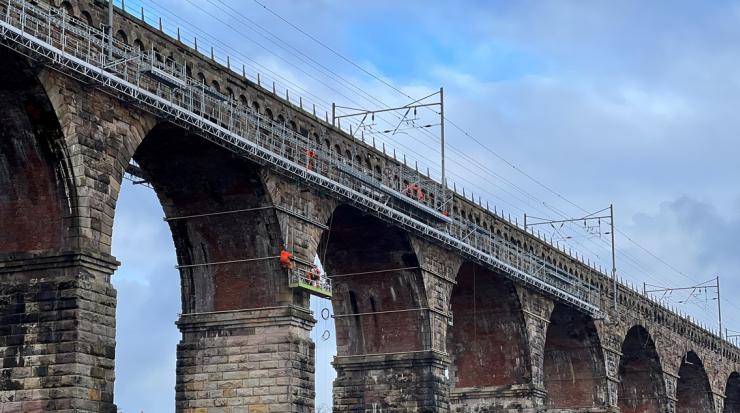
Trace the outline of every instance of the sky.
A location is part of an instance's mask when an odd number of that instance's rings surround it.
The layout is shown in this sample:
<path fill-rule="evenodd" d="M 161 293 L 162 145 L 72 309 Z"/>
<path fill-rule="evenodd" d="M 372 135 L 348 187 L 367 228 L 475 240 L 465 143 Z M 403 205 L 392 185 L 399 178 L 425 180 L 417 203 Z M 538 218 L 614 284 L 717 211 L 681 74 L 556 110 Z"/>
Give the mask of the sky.
<path fill-rule="evenodd" d="M 721 276 L 725 326 L 740 331 L 740 248 L 736 241 L 740 228 L 740 142 L 735 135 L 740 128 L 740 47 L 740 2 L 721 1 L 442 1 L 234 0 L 126 0 L 126 8 L 137 12 L 143 4 L 148 21 L 162 17 L 165 31 L 173 33 L 179 25 L 185 43 L 197 36 L 202 51 L 214 47 L 217 58 L 245 68 L 251 80 L 259 73 L 264 84 L 274 81 L 279 92 L 289 88 L 291 98 L 325 111 L 332 103 L 369 109 L 408 103 L 445 87 L 445 101 L 448 175 L 452 183 L 520 221 L 524 214 L 551 219 L 576 218 L 614 204 L 618 275 L 641 290 L 644 282 L 663 287 L 686 287 Z M 180 310 L 178 277 L 172 240 L 155 195 L 149 188 L 127 184 L 122 189 L 115 220 L 113 253 L 123 264 L 113 279 L 119 295 L 116 402 L 123 412 L 174 412 L 175 347 L 180 335 L 174 325 Z M 391 136 L 374 133 L 398 120 L 388 117 L 367 133 L 438 175 L 438 129 Z M 588 234 L 578 225 L 542 229 L 558 243 L 603 266 L 611 266 L 606 229 Z M 333 331 L 330 322 L 321 321 L 313 336 L 317 343 L 317 406 L 331 403 L 333 336 L 325 341 L 320 338 L 324 330 Z M 701 296 L 659 295 L 667 304 L 712 328 L 717 328 L 716 302 Z M 313 302 L 314 312 L 330 306 L 325 302 Z"/>

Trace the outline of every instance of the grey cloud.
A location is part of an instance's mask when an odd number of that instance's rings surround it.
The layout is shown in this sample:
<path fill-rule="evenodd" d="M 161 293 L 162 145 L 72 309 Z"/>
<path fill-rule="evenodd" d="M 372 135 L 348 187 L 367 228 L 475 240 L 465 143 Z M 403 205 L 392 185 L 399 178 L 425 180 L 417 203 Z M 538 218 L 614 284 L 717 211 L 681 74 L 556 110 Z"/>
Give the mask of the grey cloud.
<path fill-rule="evenodd" d="M 648 273 L 635 273 L 639 278 L 635 282 L 645 280 L 668 287 L 685 287 L 720 276 L 722 285 L 725 325 L 732 329 L 740 329 L 740 309 L 737 292 L 740 287 L 740 247 L 737 242 L 737 235 L 740 230 L 740 204 L 736 200 L 734 210 L 725 213 L 712 204 L 689 196 L 682 196 L 674 200 L 661 203 L 655 212 L 636 214 L 628 225 L 629 231 L 646 246 L 686 274 L 689 278 L 679 274 L 654 260 L 645 260 Z M 681 306 L 682 311 L 693 313 L 696 318 L 712 326 L 716 323 L 716 301 L 707 303 L 699 299 L 697 303 L 706 308 L 703 312 L 694 307 Z M 644 255 L 642 251 L 625 243 L 624 245 L 630 254 L 637 256 Z"/>
<path fill-rule="evenodd" d="M 594 211 L 614 202 L 620 228 L 698 280 L 719 272 L 726 281 L 728 296 L 736 299 L 740 255 L 733 240 L 739 229 L 738 217 L 740 145 L 738 141 L 740 94 L 739 8 L 737 2 L 637 2 L 437 2 L 326 2 L 295 1 L 270 3 L 279 13 L 363 65 L 368 64 L 342 36 L 354 25 L 371 24 L 391 9 L 407 25 L 424 25 L 443 44 L 453 44 L 464 57 L 455 62 L 430 62 L 428 73 L 400 84 L 393 73 L 382 73 L 382 65 L 371 69 L 416 97 L 445 85 L 449 117 L 498 153 L 585 208 Z M 201 12 L 196 15 L 177 8 L 183 1 L 157 2 L 234 46 L 243 54 L 266 65 L 326 101 L 349 102 L 328 86 L 308 77 Z M 228 3 L 271 29 L 274 33 L 387 103 L 405 103 L 405 99 L 362 74 L 267 14 L 253 3 L 233 0 Z M 554 214 L 499 178 L 487 176 L 476 177 L 464 168 L 470 161 L 458 159 L 463 166 L 450 162 L 451 173 L 469 181 L 492 202 L 519 216 L 522 212 Z M 574 217 L 582 212 L 549 193 L 448 127 L 448 141 L 499 175 Z M 538 58 L 543 67 L 508 78 L 492 78 L 469 51 L 498 43 Z M 640 259 L 644 272 L 620 263 L 638 285 L 649 277 L 668 284 L 688 283 L 622 239 L 619 246 Z M 127 259 L 119 275 L 155 274 L 157 266 L 135 274 Z M 436 148 L 412 144 L 429 159 L 436 159 Z M 143 232 L 135 236 L 156 239 L 170 246 L 171 240 Z M 157 204 L 140 215 L 162 216 Z M 339 81 L 321 77 L 337 89 Z M 156 254 L 151 262 L 170 259 Z M 255 38 L 246 28 L 239 26 L 242 33 Z M 164 356 L 172 349 L 153 350 Z M 388 50 L 389 55 L 403 55 L 397 50 Z M 278 52 L 290 60 L 291 52 Z M 122 212 L 131 207 L 122 202 Z M 136 256 L 134 247 L 126 256 Z"/>

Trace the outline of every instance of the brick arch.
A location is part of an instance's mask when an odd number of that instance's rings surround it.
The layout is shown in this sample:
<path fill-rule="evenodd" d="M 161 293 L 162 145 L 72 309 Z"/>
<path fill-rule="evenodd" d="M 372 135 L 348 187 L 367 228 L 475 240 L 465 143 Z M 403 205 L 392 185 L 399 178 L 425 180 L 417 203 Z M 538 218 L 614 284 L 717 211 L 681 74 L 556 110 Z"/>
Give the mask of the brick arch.
<path fill-rule="evenodd" d="M 5 348 L 5 354 L 15 356 L 12 364 L 0 361 L 5 379 L 12 381 L 17 377 L 16 367 L 23 369 L 27 356 L 33 356 L 43 372 L 57 370 L 61 373 L 47 378 L 44 372 L 32 383 L 23 384 L 18 389 L 55 395 L 57 405 L 75 405 L 83 399 L 92 400 L 103 410 L 113 410 L 113 356 L 115 348 L 115 293 L 109 278 L 118 264 L 109 253 L 115 203 L 121 179 L 146 118 L 134 108 L 122 108 L 112 96 L 88 88 L 56 71 L 27 67 L 24 59 L 3 49 L 0 54 L 5 66 L 0 78 L 0 102 L 3 106 L 0 132 L 0 254 L 12 250 L 25 253 L 1 257 L 5 263 L 19 259 L 34 264 L 30 273 L 23 269 L 2 275 L 0 282 L 0 318 L 20 312 L 27 313 L 16 325 L 1 332 L 11 331 L 20 346 Z M 58 386 L 61 381 L 71 384 L 70 392 L 47 390 Z M 6 188 L 6 176 L 12 179 L 12 187 Z M 62 351 L 73 357 L 56 358 Z"/>
<path fill-rule="evenodd" d="M 666 397 L 665 385 L 662 374 L 661 362 L 653 339 L 648 331 L 642 325 L 635 325 L 626 334 L 621 347 L 622 356 L 620 362 L 619 369 L 620 387 L 618 393 L 618 403 L 621 413 L 664 412 Z"/>
<path fill-rule="evenodd" d="M 132 42 L 133 47 L 137 50 L 141 52 L 146 51 L 147 49 L 144 43 L 141 39 L 137 38 Z"/>
<path fill-rule="evenodd" d="M 127 45 L 129 44 L 129 37 L 125 30 L 121 29 L 119 29 L 116 33 L 115 38 L 116 36 L 116 39 L 122 42 Z"/>
<path fill-rule="evenodd" d="M 553 309 L 547 330 L 544 351 L 544 362 L 543 367 L 544 385 L 547 392 L 546 403 L 549 408 L 589 408 L 603 405 L 605 386 L 605 370 L 604 357 L 598 334 L 592 319 L 574 308 L 558 303 Z"/>
<path fill-rule="evenodd" d="M 90 26 L 95 27 L 94 20 L 92 15 L 89 11 L 85 10 L 82 10 L 79 17 L 83 22 Z"/>
<path fill-rule="evenodd" d="M 336 318 L 338 356 L 424 350 L 430 341 L 427 313 L 417 310 L 426 306 L 423 281 L 420 273 L 418 260 L 406 232 L 348 206 L 339 206 L 330 217 L 330 229 L 324 232 L 318 251 L 323 264 L 334 284 L 334 294 L 332 301 Z"/>
<path fill-rule="evenodd" d="M 714 404 L 713 395 L 708 377 L 702 361 L 698 355 L 694 351 L 689 351 L 683 356 L 678 373 L 679 378 L 676 389 L 676 413 L 702 413 L 714 411 Z"/>
<path fill-rule="evenodd" d="M 0 79 L 0 253 L 58 251 L 74 248 L 74 210 L 77 203 L 76 190 L 66 142 L 56 113 L 41 81 L 23 59 L 3 49 L 0 53 L 4 66 Z"/>
<path fill-rule="evenodd" d="M 729 377 L 726 384 L 725 391 L 725 399 L 724 404 L 723 413 L 740 413 L 740 373 L 734 371 Z"/>
<path fill-rule="evenodd" d="M 67 1 L 62 1 L 60 4 L 60 8 L 69 15 L 73 17 L 76 16 L 76 12 L 74 7 L 71 2 Z"/>
<path fill-rule="evenodd" d="M 162 123 L 153 128 L 135 152 L 134 158 L 157 193 L 171 229 L 180 267 L 184 314 L 257 308 L 296 304 L 308 307 L 307 295 L 293 292 L 288 286 L 287 274 L 281 267 L 277 257 L 285 246 L 284 236 L 269 194 L 262 179 L 260 167 L 200 137 L 168 123 Z"/>
<path fill-rule="evenodd" d="M 453 288 L 450 303 L 453 316 L 453 324 L 448 329 L 447 350 L 451 358 L 450 378 L 453 389 L 477 387 L 503 388 L 531 382 L 531 366 L 523 314 L 517 293 L 511 281 L 492 271 L 472 263 L 465 263 L 460 268 L 456 278 L 456 284 Z"/>

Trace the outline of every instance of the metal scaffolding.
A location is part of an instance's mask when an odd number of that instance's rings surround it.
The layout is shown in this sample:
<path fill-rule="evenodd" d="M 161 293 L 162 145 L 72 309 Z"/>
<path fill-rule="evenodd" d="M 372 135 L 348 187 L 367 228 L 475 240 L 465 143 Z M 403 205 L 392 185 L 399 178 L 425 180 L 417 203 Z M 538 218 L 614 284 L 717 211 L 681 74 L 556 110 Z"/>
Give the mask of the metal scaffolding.
<path fill-rule="evenodd" d="M 165 119 L 233 152 L 287 175 L 327 191 L 340 200 L 378 217 L 459 252 L 468 259 L 501 272 L 510 278 L 560 299 L 598 318 L 604 318 L 605 314 L 599 307 L 600 293 L 595 286 L 549 263 L 542 258 L 460 216 L 449 217 L 442 213 L 446 195 L 441 184 L 402 164 L 389 165 L 390 173 L 378 174 L 341 155 L 319 147 L 308 138 L 223 95 L 200 81 L 187 77 L 184 65 L 161 57 L 154 51 L 141 51 L 109 37 L 100 29 L 94 28 L 56 8 L 25 0 L 0 0 L 2 15 L 0 22 L 0 42 L 4 46 L 86 83 L 91 83 L 161 119 Z M 424 198 L 408 193 L 407 184 L 424 181 Z"/>

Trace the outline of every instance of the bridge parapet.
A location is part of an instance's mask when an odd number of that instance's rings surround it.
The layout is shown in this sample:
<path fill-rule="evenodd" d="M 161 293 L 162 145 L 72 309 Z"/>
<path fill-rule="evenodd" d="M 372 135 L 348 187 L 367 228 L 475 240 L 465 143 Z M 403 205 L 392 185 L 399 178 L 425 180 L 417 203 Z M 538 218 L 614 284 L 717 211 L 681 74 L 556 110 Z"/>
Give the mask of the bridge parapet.
<path fill-rule="evenodd" d="M 184 195 L 192 204 L 175 202 L 158 190 L 171 219 L 181 206 L 196 214 L 199 206 L 221 207 L 219 195 L 236 195 L 226 204 L 246 207 L 253 195 L 266 198 L 271 209 L 261 220 L 241 220 L 243 234 L 233 229 L 233 221 L 214 219 L 203 225 L 171 224 L 174 233 L 187 234 L 200 241 L 210 237 L 193 256 L 179 255 L 185 289 L 197 278 L 206 293 L 185 298 L 188 311 L 179 325 L 184 333 L 182 383 L 221 362 L 216 359 L 204 362 L 199 352 L 218 352 L 220 347 L 237 347 L 242 339 L 220 340 L 234 331 L 247 334 L 255 323 L 286 316 L 301 344 L 287 353 L 300 358 L 307 366 L 295 369 L 296 376 L 311 370 L 310 315 L 303 313 L 244 316 L 236 328 L 227 315 L 212 318 L 212 311 L 241 312 L 246 305 L 277 297 L 278 304 L 306 307 L 307 295 L 288 290 L 276 261 L 256 269 L 246 265 L 219 271 L 215 288 L 224 300 L 213 299 L 208 257 L 258 245 L 267 257 L 281 243 L 294 246 L 294 254 L 310 265 L 338 205 L 353 210 L 355 222 L 369 215 L 382 220 L 365 224 L 364 230 L 386 229 L 385 233 L 374 232 L 373 243 L 393 232 L 410 238 L 414 253 L 375 243 L 376 257 L 363 256 L 364 264 L 393 264 L 392 276 L 381 282 L 345 282 L 334 306 L 345 310 L 337 370 L 344 368 L 348 400 L 363 392 L 380 401 L 385 385 L 392 385 L 401 399 L 411 390 L 423 395 L 408 405 L 445 411 L 446 325 L 454 271 L 448 269 L 467 261 L 517 282 L 526 340 L 532 361 L 531 371 L 521 375 L 533 382 L 520 389 L 538 399 L 547 398 L 541 384 L 562 379 L 546 379 L 545 366 L 563 367 L 556 357 L 547 358 L 547 339 L 553 308 L 558 308 L 560 333 L 552 336 L 562 344 L 553 353 L 566 349 L 568 322 L 593 322 L 563 310 L 562 301 L 593 316 L 599 340 L 594 339 L 591 329 L 580 331 L 582 345 L 598 347 L 589 360 L 606 363 L 586 373 L 607 371 L 609 383 L 594 382 L 596 397 L 560 398 L 565 403 L 582 402 L 613 406 L 618 398 L 620 343 L 630 323 L 646 323 L 662 349 L 667 397 L 678 400 L 681 367 L 699 364 L 687 356 L 693 351 L 708 367 L 714 399 L 720 400 L 728 372 L 737 366 L 737 348 L 622 285 L 618 290 L 619 313 L 611 310 L 613 292 L 610 278 L 460 194 L 454 194 L 449 217 L 442 213 L 442 202 L 432 189 L 422 199 L 404 191 L 405 185 L 428 177 L 255 84 L 130 16 L 121 16 L 114 56 L 123 60 L 107 61 L 102 33 L 80 22 L 58 17 L 51 9 L 39 12 L 31 2 L 1 0 L 0 5 L 14 4 L 14 10 L 4 9 L 3 44 L 33 56 L 64 73 L 54 75 L 82 85 L 66 98 L 95 95 L 144 110 L 175 130 L 174 140 L 187 137 L 188 131 L 225 148 L 241 156 L 212 156 L 211 161 L 238 158 L 245 162 L 231 168 L 237 185 L 222 184 L 202 155 L 214 145 L 179 160 L 185 165 L 199 164 L 216 196 L 198 205 L 200 193 L 192 189 Z M 76 113 L 81 106 L 70 105 L 68 114 L 56 105 L 65 136 L 85 141 L 76 143 L 72 164 L 82 203 L 90 193 L 96 204 L 80 204 L 78 220 L 87 246 L 109 249 L 113 212 L 122 171 L 147 127 L 115 123 L 101 127 L 90 120 L 115 120 L 116 112 Z M 102 20 L 103 2 L 80 1 L 60 3 L 93 25 Z M 311 377 L 306 376 L 299 399 L 285 409 L 310 404 Z M 398 383 L 377 382 L 360 390 L 368 377 L 391 370 Z M 418 368 L 419 387 L 398 385 L 411 364 Z M 182 388 L 183 406 L 200 403 L 198 390 Z M 258 293 L 245 282 L 242 273 L 265 280 Z M 414 356 L 377 356 L 386 346 Z M 106 399 L 112 388 L 111 365 L 107 367 Z M 245 234 L 255 234 L 270 244 L 245 240 Z M 206 348 L 197 348 L 201 333 L 209 338 Z M 46 19 L 63 22 L 61 27 L 43 26 Z M 351 291 L 365 309 L 354 310 Z M 356 234 L 348 230 L 344 240 L 357 242 Z M 164 54 L 170 54 L 185 65 L 166 60 Z M 368 245 L 359 244 L 356 251 L 366 254 Z M 412 336 L 399 331 L 398 326 L 413 330 Z M 292 243 L 286 227 L 298 234 Z M 101 161 L 94 156 L 105 150 L 107 156 Z M 64 94 L 50 93 L 52 102 Z M 199 320 L 195 308 L 204 308 Z M 178 253 L 189 248 L 184 241 Z M 577 353 L 565 359 L 578 361 Z M 494 398 L 496 391 L 482 397 Z"/>
<path fill-rule="evenodd" d="M 234 72 L 134 17 L 120 11 L 115 31 L 121 41 L 116 44 L 126 50 L 127 59 L 135 58 L 136 51 L 149 51 L 142 54 L 140 64 L 130 68 L 121 68 L 126 62 L 119 60 L 113 67 L 140 87 L 171 90 L 162 95 L 201 114 L 206 118 L 241 135 L 254 133 L 271 152 L 345 185 L 355 191 L 388 204 L 403 214 L 390 216 L 454 249 L 460 249 L 469 257 L 500 269 L 514 278 L 599 316 L 598 295 L 592 284 L 554 265 L 543 256 L 523 249 L 495 233 L 494 225 L 500 224 L 504 227 L 510 224 L 459 194 L 452 194 L 451 218 L 445 218 L 448 207 L 440 195 L 441 186 L 422 173 L 338 129 Z M 68 10 L 83 19 L 85 23 L 98 26 L 105 16 L 105 4 L 95 1 L 60 2 Z M 82 31 L 81 36 L 97 36 L 97 40 L 87 45 L 95 59 L 103 59 L 105 48 L 102 36 Z M 162 71 L 170 71 L 167 78 L 142 79 L 141 70 L 157 66 Z M 179 79 L 195 90 L 183 98 L 173 91 L 179 86 L 170 79 Z M 420 181 L 426 182 L 419 193 L 408 193 L 406 188 Z M 388 214 L 383 208 L 367 204 L 377 213 Z M 232 144 L 241 145 L 235 138 L 221 137 Z M 201 126 L 201 120 L 195 120 L 196 127 Z"/>
<path fill-rule="evenodd" d="M 164 63 L 169 59 L 185 63 L 185 72 L 223 95 L 257 111 L 266 124 L 276 125 L 289 135 L 302 138 L 307 150 L 314 149 L 325 151 L 332 165 L 346 164 L 365 171 L 370 176 L 397 190 L 402 190 L 401 170 L 426 180 L 427 176 L 404 166 L 402 162 L 341 130 L 270 90 L 259 85 L 208 56 L 194 50 L 155 27 L 119 10 L 114 31 L 122 42 L 155 52 Z M 614 294 L 611 278 L 566 252 L 523 230 L 503 216 L 489 210 L 460 194 L 454 192 L 449 215 L 457 225 L 449 231 L 459 239 L 465 239 L 472 247 L 491 253 L 509 264 L 530 254 L 546 267 L 555 277 L 548 277 L 548 282 L 557 285 L 561 280 L 560 274 L 565 281 L 560 287 L 576 284 L 574 290 L 582 293 L 581 300 L 592 303 L 612 317 L 622 318 L 625 311 L 637 311 L 651 316 L 653 321 L 671 329 L 684 332 L 688 338 L 700 346 L 726 355 L 735 361 L 740 354 L 736 347 L 697 325 L 620 284 L 618 291 L 619 314 L 613 314 L 611 301 Z M 92 0 L 65 2 L 72 12 L 98 27 L 104 21 L 107 11 L 104 3 Z M 422 203 L 439 211 L 442 200 L 427 196 Z M 505 257 L 514 249 L 516 258 Z M 300 150 L 291 156 L 295 159 L 301 156 Z M 388 169 L 393 176 L 387 176 Z"/>

